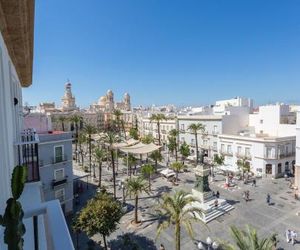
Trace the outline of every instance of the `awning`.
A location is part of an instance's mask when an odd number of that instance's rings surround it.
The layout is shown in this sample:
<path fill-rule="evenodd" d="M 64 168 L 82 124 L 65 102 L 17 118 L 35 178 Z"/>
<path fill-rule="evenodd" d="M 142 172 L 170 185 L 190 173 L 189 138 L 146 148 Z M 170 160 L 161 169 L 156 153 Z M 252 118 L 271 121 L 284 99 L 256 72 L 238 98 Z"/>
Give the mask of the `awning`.
<path fill-rule="evenodd" d="M 144 144 L 140 142 L 134 145 L 125 147 L 119 148 L 122 152 L 126 153 L 135 154 L 147 154 L 158 150 L 162 147 L 157 145 L 156 145 L 153 143 L 148 144 Z"/>
<path fill-rule="evenodd" d="M 175 172 L 173 170 L 169 169 L 165 169 L 160 172 L 160 173 L 167 178 L 170 177 L 175 176 Z"/>
<path fill-rule="evenodd" d="M 236 173 L 240 171 L 237 169 L 237 167 L 230 165 L 221 165 L 215 168 L 220 170 L 227 171 L 228 171 Z"/>
<path fill-rule="evenodd" d="M 73 170 L 73 180 L 78 180 L 86 177 L 89 176 L 89 173 L 86 173 L 86 172 L 74 169 Z"/>

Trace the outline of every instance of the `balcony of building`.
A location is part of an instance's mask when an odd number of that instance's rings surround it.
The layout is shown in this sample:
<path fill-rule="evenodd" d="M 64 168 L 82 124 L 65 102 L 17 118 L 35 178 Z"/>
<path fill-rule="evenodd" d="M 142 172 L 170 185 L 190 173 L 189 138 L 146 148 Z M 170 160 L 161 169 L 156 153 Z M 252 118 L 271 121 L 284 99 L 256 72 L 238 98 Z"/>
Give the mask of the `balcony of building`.
<path fill-rule="evenodd" d="M 238 159 L 242 159 L 251 160 L 252 158 L 251 154 L 247 153 L 249 154 L 241 153 L 243 152 L 238 152 L 237 151 L 236 156 Z"/>
<path fill-rule="evenodd" d="M 218 152 L 222 155 L 227 156 L 233 156 L 233 152 L 232 151 L 222 150 L 222 149 Z"/>
<path fill-rule="evenodd" d="M 67 224 L 59 201 L 55 200 L 47 202 L 42 202 L 41 185 L 42 185 L 39 181 L 26 184 L 20 200 L 24 213 L 24 218 L 23 220 L 26 230 L 24 237 L 24 250 L 59 250 L 64 249 L 73 250 L 74 248 Z M 0 227 L 0 249 L 6 249 L 3 240 L 4 229 Z"/>
<path fill-rule="evenodd" d="M 27 182 L 33 182 L 38 181 L 40 180 L 39 171 L 39 161 L 38 148 L 39 138 L 34 129 L 29 129 L 22 131 L 16 143 L 15 141 L 16 150 L 17 148 L 18 164 L 21 165 L 25 165 L 27 168 Z"/>
<path fill-rule="evenodd" d="M 68 180 L 68 176 L 64 176 L 63 178 L 58 179 L 54 179 L 52 182 L 52 187 L 53 189 L 59 186 L 66 184 Z"/>
<path fill-rule="evenodd" d="M 212 131 L 212 135 L 215 136 L 217 136 L 219 133 L 219 131 Z"/>

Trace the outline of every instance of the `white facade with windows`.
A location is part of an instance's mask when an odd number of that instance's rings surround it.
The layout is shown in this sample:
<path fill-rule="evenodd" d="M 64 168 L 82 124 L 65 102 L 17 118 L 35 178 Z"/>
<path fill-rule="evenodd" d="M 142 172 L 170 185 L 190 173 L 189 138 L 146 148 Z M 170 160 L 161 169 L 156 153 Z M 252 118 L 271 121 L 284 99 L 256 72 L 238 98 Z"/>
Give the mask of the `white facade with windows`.
<path fill-rule="evenodd" d="M 297 113 L 297 117 L 296 134 L 296 158 L 295 175 L 295 185 L 296 191 L 300 197 L 300 109 L 298 109 Z"/>
<path fill-rule="evenodd" d="M 140 134 L 142 137 L 146 135 L 152 135 L 154 139 L 158 140 L 159 136 L 158 133 L 158 129 L 157 125 L 155 121 L 152 121 L 148 118 L 142 118 L 139 122 L 139 128 Z M 163 143 L 167 143 L 168 141 L 169 132 L 173 129 L 176 129 L 177 127 L 176 123 L 176 119 L 166 119 L 168 120 L 163 120 L 160 122 L 160 126 L 161 142 Z"/>

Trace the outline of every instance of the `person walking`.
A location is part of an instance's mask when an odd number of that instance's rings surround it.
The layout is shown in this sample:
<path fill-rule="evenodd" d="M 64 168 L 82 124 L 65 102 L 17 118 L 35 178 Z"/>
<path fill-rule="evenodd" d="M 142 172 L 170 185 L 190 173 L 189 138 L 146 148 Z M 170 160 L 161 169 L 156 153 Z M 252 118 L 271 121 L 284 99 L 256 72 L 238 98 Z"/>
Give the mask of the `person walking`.
<path fill-rule="evenodd" d="M 271 197 L 269 193 L 268 192 L 266 199 L 268 205 L 270 205 L 270 203 Z"/>
<path fill-rule="evenodd" d="M 219 199 L 220 195 L 219 191 L 217 191 L 216 194 L 216 198 Z"/>
<path fill-rule="evenodd" d="M 291 239 L 291 230 L 289 229 L 287 229 L 285 233 L 287 243 L 289 243 Z"/>
<path fill-rule="evenodd" d="M 159 250 L 165 250 L 165 248 L 163 244 L 160 244 L 160 246 Z"/>
<path fill-rule="evenodd" d="M 256 179 L 253 179 L 253 181 L 252 186 L 256 187 Z"/>
<path fill-rule="evenodd" d="M 293 229 L 291 232 L 291 236 L 292 244 L 294 245 L 296 242 L 297 234 Z"/>

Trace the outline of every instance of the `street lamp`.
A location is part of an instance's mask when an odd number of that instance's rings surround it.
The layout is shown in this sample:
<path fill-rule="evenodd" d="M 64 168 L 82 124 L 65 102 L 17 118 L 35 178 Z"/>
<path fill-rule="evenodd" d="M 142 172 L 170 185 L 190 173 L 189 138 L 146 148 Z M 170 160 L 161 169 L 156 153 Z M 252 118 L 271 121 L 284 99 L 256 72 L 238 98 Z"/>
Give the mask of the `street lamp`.
<path fill-rule="evenodd" d="M 210 248 L 211 250 L 212 240 L 212 239 L 208 236 L 206 240 L 206 242 L 209 250 Z"/>
<path fill-rule="evenodd" d="M 199 250 L 204 250 L 204 246 L 202 242 L 199 242 L 197 246 Z"/>
<path fill-rule="evenodd" d="M 197 247 L 200 250 L 208 250 L 212 249 L 217 250 L 219 246 L 219 244 L 215 241 L 214 241 L 209 237 L 207 237 L 206 242 L 207 243 L 203 243 L 200 241 L 198 242 Z"/>

